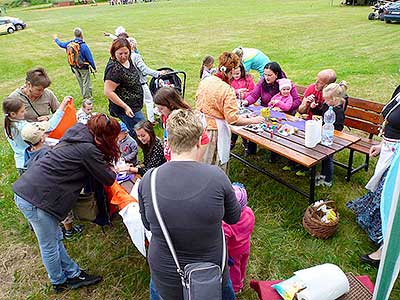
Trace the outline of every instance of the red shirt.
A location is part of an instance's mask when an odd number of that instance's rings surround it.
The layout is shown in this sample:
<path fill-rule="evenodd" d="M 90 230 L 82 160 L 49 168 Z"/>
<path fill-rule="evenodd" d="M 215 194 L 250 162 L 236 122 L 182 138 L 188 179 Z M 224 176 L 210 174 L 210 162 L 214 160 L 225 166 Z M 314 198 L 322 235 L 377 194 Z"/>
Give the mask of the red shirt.
<path fill-rule="evenodd" d="M 324 102 L 323 96 L 321 91 L 316 90 L 315 85 L 315 83 L 308 86 L 304 93 L 304 98 L 302 99 L 309 97 L 307 96 L 313 95 L 315 96 L 315 100 L 318 105 L 317 108 L 321 109 Z M 312 113 L 310 109 L 308 109 L 308 119 L 311 119 L 313 114 Z"/>
<path fill-rule="evenodd" d="M 166 160 L 169 161 L 171 160 L 171 150 L 168 144 L 168 139 L 167 141 L 168 135 L 166 128 L 166 125 L 168 117 L 165 117 L 163 114 L 161 117 L 163 125 L 164 131 L 164 155 Z M 204 131 L 201 138 L 201 145 L 205 145 L 209 143 L 209 138 L 205 129 Z"/>

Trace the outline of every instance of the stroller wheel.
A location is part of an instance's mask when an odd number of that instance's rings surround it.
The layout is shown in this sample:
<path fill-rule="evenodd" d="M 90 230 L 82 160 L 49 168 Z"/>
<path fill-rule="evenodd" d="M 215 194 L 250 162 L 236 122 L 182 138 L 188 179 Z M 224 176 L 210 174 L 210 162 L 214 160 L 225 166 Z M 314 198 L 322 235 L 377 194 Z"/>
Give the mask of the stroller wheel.
<path fill-rule="evenodd" d="M 375 13 L 371 12 L 373 13 L 370 13 L 368 16 L 368 20 L 374 20 L 375 18 Z"/>

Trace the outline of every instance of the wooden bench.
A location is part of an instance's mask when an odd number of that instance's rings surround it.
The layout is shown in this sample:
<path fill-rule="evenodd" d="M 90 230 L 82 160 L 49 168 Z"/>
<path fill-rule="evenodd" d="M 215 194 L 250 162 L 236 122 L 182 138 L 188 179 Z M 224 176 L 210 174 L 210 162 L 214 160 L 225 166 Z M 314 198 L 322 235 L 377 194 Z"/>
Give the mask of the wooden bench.
<path fill-rule="evenodd" d="M 348 147 L 350 151 L 348 162 L 347 164 L 335 161 L 335 164 L 346 169 L 347 173 L 346 180 L 350 181 L 352 175 L 357 172 L 363 169 L 368 172 L 369 160 L 369 151 L 372 146 L 378 144 L 378 142 L 374 140 L 374 136 L 378 136 L 381 120 L 381 113 L 384 106 L 383 104 L 359 98 L 352 97 L 348 97 L 344 124 L 353 135 L 357 135 L 361 137 L 360 141 Z M 354 152 L 362 153 L 365 157 L 364 163 L 358 166 L 353 168 Z M 302 98 L 307 87 L 296 85 L 297 91 Z"/>

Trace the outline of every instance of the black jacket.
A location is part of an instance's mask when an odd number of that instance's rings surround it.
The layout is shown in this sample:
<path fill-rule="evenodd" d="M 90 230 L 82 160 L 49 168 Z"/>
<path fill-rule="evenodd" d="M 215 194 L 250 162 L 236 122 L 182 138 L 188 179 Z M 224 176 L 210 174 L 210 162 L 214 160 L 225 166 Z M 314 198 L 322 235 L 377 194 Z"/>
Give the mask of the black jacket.
<path fill-rule="evenodd" d="M 55 217 L 59 220 L 63 220 L 74 205 L 78 198 L 79 194 L 90 175 L 103 184 L 109 186 L 113 184 L 115 180 L 115 174 L 104 160 L 104 156 L 94 143 L 94 139 L 86 125 L 78 123 L 67 131 L 59 144 L 49 151 L 26 171 L 19 180 L 14 183 L 13 190 L 17 195 L 39 208 L 47 212 Z"/>
<path fill-rule="evenodd" d="M 346 106 L 345 104 L 341 104 L 334 107 L 333 108 L 333 112 L 334 110 L 336 116 L 334 125 L 334 129 L 338 131 L 342 131 L 344 128 L 345 112 Z M 311 110 L 315 115 L 319 115 L 323 117 L 325 112 L 329 109 L 329 106 L 325 103 L 324 102 L 321 108 L 321 109 L 316 108 Z"/>

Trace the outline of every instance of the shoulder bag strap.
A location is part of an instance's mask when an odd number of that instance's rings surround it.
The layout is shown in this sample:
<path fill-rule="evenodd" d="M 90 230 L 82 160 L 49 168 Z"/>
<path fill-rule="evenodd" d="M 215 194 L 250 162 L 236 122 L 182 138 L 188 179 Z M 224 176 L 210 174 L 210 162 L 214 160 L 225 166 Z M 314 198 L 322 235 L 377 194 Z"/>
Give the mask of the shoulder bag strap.
<path fill-rule="evenodd" d="M 174 248 L 168 231 L 160 213 L 156 196 L 156 178 L 158 167 L 152 171 L 151 176 L 151 182 L 150 182 L 152 202 L 156 216 L 161 228 L 169 248 L 174 260 L 177 267 L 177 272 L 180 276 L 182 280 L 182 284 L 185 285 L 184 280 L 184 273 L 181 268 Z M 224 271 L 226 259 L 226 242 L 224 232 L 221 225 L 222 241 L 223 246 L 222 249 L 222 254 L 221 273 L 225 272 Z"/>
<path fill-rule="evenodd" d="M 25 98 L 31 107 L 32 109 L 37 115 L 39 117 L 41 116 L 34 107 L 30 100 L 26 95 L 21 92 L 19 94 Z"/>
<path fill-rule="evenodd" d="M 180 276 L 182 280 L 182 284 L 185 285 L 184 282 L 184 273 L 181 268 L 174 248 L 168 231 L 160 213 L 156 196 L 156 177 L 158 170 L 158 168 L 156 168 L 152 171 L 151 176 L 150 186 L 151 190 L 151 196 L 154 210 L 158 221 L 169 248 L 172 255 L 177 268 L 177 272 Z"/>

